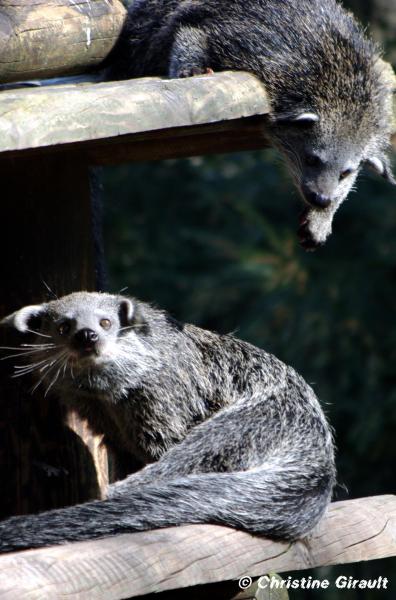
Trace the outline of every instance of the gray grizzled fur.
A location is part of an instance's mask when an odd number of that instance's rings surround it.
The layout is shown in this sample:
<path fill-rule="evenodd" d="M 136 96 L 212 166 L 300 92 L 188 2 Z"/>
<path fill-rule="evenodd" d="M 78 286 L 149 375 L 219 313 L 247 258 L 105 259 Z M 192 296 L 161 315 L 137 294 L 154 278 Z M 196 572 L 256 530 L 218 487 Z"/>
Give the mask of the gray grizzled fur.
<path fill-rule="evenodd" d="M 303 213 L 299 234 L 303 245 L 309 250 L 324 242 L 331 232 L 334 214 L 353 187 L 360 169 L 366 165 L 394 183 L 387 154 L 390 140 L 392 104 L 392 85 L 377 48 L 365 35 L 352 16 L 335 0 L 135 0 L 130 3 L 129 14 L 123 36 L 110 58 L 107 76 L 113 78 L 153 75 L 180 77 L 226 69 L 250 71 L 264 82 L 271 101 L 270 132 L 274 145 L 280 150 L 287 162 L 293 179 L 308 207 Z"/>
<path fill-rule="evenodd" d="M 110 486 L 108 499 L 84 504 L 31 516 L 13 517 L 0 523 L 0 550 L 9 551 L 182 524 L 214 523 L 282 539 L 295 539 L 308 533 L 321 518 L 330 500 L 335 477 L 332 435 L 329 426 L 313 391 L 294 370 L 266 352 L 229 335 L 221 335 L 173 320 L 167 313 L 134 299 L 102 293 L 78 292 L 41 305 L 24 307 L 1 322 L 23 332 L 37 330 L 40 334 L 26 352 L 28 366 L 16 367 L 18 374 L 34 373 L 45 391 L 53 390 L 90 423 L 94 432 L 104 434 L 109 443 L 139 460 L 143 469 Z"/>

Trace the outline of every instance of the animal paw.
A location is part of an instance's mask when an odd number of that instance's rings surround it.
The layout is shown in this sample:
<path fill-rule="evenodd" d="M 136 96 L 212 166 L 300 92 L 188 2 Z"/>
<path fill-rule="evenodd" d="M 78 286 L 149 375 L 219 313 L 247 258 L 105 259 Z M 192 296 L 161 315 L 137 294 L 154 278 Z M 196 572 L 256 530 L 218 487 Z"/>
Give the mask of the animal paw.
<path fill-rule="evenodd" d="M 208 67 L 193 67 L 189 68 L 186 68 L 182 69 L 177 73 L 177 77 L 180 78 L 186 78 L 195 76 L 200 75 L 213 75 L 214 73 L 213 69 L 212 69 Z"/>

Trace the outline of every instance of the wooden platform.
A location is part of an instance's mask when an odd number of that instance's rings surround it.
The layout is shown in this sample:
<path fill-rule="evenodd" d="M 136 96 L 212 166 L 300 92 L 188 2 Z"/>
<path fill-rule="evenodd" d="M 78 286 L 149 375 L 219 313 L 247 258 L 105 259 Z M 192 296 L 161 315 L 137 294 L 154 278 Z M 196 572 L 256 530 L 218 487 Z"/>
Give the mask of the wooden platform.
<path fill-rule="evenodd" d="M 144 594 L 236 579 L 245 576 L 255 577 L 269 573 L 301 570 L 314 567 L 377 559 L 396 555 L 396 496 L 378 496 L 334 503 L 330 508 L 327 516 L 309 538 L 293 543 L 275 542 L 223 527 L 194 525 L 119 536 L 91 542 L 75 543 L 63 546 L 0 556 L 0 600 L 52 600 L 63 597 L 73 600 L 116 600 L 136 597 Z"/>

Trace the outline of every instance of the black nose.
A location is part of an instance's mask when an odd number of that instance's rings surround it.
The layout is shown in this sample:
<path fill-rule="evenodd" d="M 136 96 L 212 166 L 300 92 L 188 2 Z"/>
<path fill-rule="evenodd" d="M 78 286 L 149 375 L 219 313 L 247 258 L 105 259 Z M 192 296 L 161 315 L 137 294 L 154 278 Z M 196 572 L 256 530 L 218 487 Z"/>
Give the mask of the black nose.
<path fill-rule="evenodd" d="M 88 328 L 85 328 L 80 330 L 75 334 L 74 339 L 76 344 L 79 348 L 88 349 L 92 347 L 98 340 L 99 338 L 98 334 L 94 331 Z"/>
<path fill-rule="evenodd" d="M 304 195 L 308 203 L 312 206 L 316 208 L 321 208 L 323 209 L 328 207 L 331 203 L 331 198 L 327 196 L 313 192 L 309 191 L 304 191 Z"/>

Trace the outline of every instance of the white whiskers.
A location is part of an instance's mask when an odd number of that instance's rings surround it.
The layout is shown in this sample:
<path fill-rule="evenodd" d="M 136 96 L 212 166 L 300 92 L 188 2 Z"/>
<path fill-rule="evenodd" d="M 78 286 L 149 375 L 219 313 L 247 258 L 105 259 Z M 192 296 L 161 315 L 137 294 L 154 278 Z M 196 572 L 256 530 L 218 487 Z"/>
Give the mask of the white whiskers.
<path fill-rule="evenodd" d="M 25 358 L 24 364 L 18 364 L 14 365 L 14 372 L 11 378 L 17 378 L 31 374 L 40 376 L 40 378 L 31 390 L 31 394 L 43 383 L 47 380 L 50 380 L 49 384 L 44 395 L 46 396 L 57 381 L 63 368 L 65 375 L 69 359 L 69 353 L 67 349 L 52 342 L 38 343 L 25 343 L 18 346 L 1 346 L 0 350 L 9 350 L 14 352 L 1 358 L 0 360 L 8 360 L 14 358 Z M 53 337 L 37 332 L 32 332 L 38 335 L 50 339 Z"/>
<path fill-rule="evenodd" d="M 57 371 L 55 376 L 51 381 L 46 390 L 44 394 L 44 397 L 46 397 L 50 390 L 59 378 L 59 375 L 61 371 L 64 366 L 63 359 L 65 359 L 67 364 L 68 358 L 68 353 L 69 352 L 65 351 L 61 353 L 59 357 L 55 362 L 53 366 L 58 365 L 60 361 L 61 362 L 60 366 Z M 48 373 L 47 371 L 46 376 Z"/>
<path fill-rule="evenodd" d="M 48 362 L 39 369 L 39 372 L 45 372 L 42 376 L 34 386 L 31 390 L 32 394 L 39 387 L 59 363 L 67 354 L 66 349 L 57 355 L 53 360 Z M 50 383 L 44 395 L 46 396 L 49 390 L 54 384 L 58 378 L 61 369 L 58 370 L 54 378 Z"/>
<path fill-rule="evenodd" d="M 42 337 L 50 339 L 52 339 L 52 336 L 44 334 L 40 332 L 34 330 L 26 329 L 25 331 L 33 334 Z"/>

